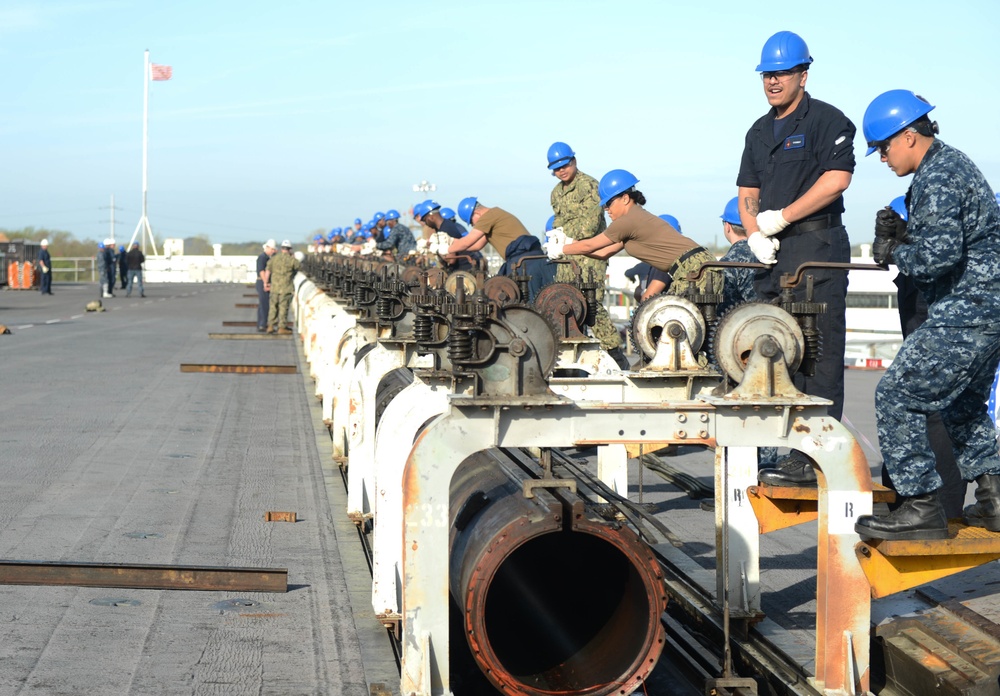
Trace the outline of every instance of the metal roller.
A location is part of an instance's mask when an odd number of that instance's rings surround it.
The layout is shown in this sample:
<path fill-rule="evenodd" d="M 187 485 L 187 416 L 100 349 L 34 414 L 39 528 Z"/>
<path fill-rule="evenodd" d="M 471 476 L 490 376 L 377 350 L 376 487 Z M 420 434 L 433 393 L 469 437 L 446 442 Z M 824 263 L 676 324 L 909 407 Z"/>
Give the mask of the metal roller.
<path fill-rule="evenodd" d="M 452 479 L 450 502 L 450 591 L 461 612 L 464 632 L 476 664 L 499 692 L 541 696 L 562 693 L 596 695 L 631 692 L 644 681 L 659 657 L 665 638 L 660 616 L 668 603 L 658 564 L 650 551 L 627 526 L 599 518 L 576 494 L 564 489 L 534 488 L 534 498 L 525 498 L 523 481 L 534 480 L 523 469 L 493 450 L 469 457 Z"/>

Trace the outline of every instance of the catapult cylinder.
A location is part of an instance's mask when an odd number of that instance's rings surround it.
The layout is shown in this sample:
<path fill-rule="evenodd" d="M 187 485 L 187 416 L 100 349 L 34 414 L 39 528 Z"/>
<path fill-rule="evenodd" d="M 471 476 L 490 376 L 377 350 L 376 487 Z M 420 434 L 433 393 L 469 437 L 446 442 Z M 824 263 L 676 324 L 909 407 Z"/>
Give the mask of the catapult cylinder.
<path fill-rule="evenodd" d="M 467 459 L 455 475 L 451 484 L 450 591 L 461 612 L 466 639 L 479 668 L 502 693 L 533 695 L 570 694 L 627 694 L 639 687 L 656 664 L 666 637 L 660 618 L 668 603 L 657 559 L 629 527 L 599 518 L 576 494 L 565 488 L 534 488 L 528 499 L 522 482 L 532 479 L 518 464 L 487 451 Z"/>

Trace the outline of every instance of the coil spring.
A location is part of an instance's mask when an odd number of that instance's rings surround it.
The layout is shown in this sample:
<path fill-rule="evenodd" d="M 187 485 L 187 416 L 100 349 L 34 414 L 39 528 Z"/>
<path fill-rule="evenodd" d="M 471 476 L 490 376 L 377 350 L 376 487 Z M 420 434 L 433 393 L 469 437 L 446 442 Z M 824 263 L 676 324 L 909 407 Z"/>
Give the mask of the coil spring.
<path fill-rule="evenodd" d="M 807 329 L 803 331 L 804 341 L 804 353 L 801 370 L 803 374 L 810 376 L 814 374 L 816 366 L 821 356 L 821 336 L 817 329 Z"/>
<path fill-rule="evenodd" d="M 413 328 L 415 340 L 419 344 L 428 344 L 432 342 L 434 337 L 433 332 L 433 321 L 431 317 L 427 315 L 419 315 L 415 315 Z"/>
<path fill-rule="evenodd" d="M 448 346 L 448 355 L 451 362 L 456 364 L 473 359 L 473 341 L 472 332 L 468 330 L 456 330 L 451 333 Z"/>
<path fill-rule="evenodd" d="M 376 309 L 378 316 L 385 318 L 390 317 L 393 313 L 393 307 L 392 302 L 389 298 L 383 297 L 379 297 L 377 301 Z"/>
<path fill-rule="evenodd" d="M 354 304 L 357 306 L 361 306 L 364 302 L 364 290 L 362 286 L 356 285 L 354 288 L 353 297 L 354 295 Z"/>

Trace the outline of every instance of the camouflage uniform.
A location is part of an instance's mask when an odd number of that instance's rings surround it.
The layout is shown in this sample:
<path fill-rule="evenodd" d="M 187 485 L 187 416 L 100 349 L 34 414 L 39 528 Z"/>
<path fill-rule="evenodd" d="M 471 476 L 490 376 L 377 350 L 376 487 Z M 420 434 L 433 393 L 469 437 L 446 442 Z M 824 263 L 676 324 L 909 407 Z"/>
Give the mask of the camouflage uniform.
<path fill-rule="evenodd" d="M 401 224 L 396 224 L 389 230 L 385 240 L 378 243 L 376 248 L 383 250 L 394 250 L 395 257 L 399 259 L 411 252 L 416 250 L 416 241 L 412 233 L 409 228 Z"/>
<path fill-rule="evenodd" d="M 927 414 L 939 410 L 956 452 L 957 463 L 965 480 L 973 480 L 983 474 L 1000 474 L 995 428 L 984 405 L 1000 360 L 1000 211 L 993 191 L 977 167 L 961 152 L 935 139 L 919 165 L 906 197 L 908 242 L 895 248 L 892 259 L 901 273 L 911 277 L 929 302 L 928 320 L 905 339 L 903 346 L 877 387 L 876 401 L 879 441 L 884 463 L 899 494 L 911 498 L 933 492 L 942 486 L 927 433 Z"/>
<path fill-rule="evenodd" d="M 561 227 L 568 238 L 575 240 L 588 239 L 604 231 L 606 224 L 598 193 L 598 181 L 579 170 L 570 184 L 557 183 L 549 198 L 555 216 L 554 227 Z M 577 255 L 574 259 L 580 269 L 583 281 L 589 281 L 591 276 L 600 285 L 597 291 L 598 311 L 592 332 L 600 342 L 602 350 L 609 351 L 621 347 L 621 338 L 603 304 L 604 290 L 608 261 Z M 559 264 L 556 278 L 557 282 L 575 282 L 575 275 L 571 264 Z"/>
<path fill-rule="evenodd" d="M 287 326 L 289 308 L 294 290 L 292 280 L 300 268 L 300 263 L 292 254 L 282 251 L 273 255 L 266 265 L 270 275 L 270 304 L 268 314 L 268 330 L 283 329 Z"/>
<path fill-rule="evenodd" d="M 735 306 L 747 302 L 758 300 L 754 285 L 755 270 L 751 268 L 728 268 L 724 270 L 725 281 L 723 291 L 723 301 L 718 308 L 720 315 Z M 741 239 L 734 244 L 720 260 L 724 262 L 759 263 L 757 258 L 750 249 L 746 239 Z"/>

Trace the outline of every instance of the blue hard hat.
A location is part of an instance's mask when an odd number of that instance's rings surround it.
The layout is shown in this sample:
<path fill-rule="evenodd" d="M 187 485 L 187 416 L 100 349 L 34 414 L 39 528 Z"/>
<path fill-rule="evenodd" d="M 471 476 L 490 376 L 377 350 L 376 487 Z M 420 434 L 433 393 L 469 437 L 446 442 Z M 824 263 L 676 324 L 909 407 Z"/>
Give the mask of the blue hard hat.
<path fill-rule="evenodd" d="M 119 247 L 119 251 L 121 252 L 125 252 L 126 251 L 125 246 L 124 247 L 123 245 Z"/>
<path fill-rule="evenodd" d="M 893 210 L 901 216 L 904 221 L 908 219 L 908 212 L 905 205 L 905 196 L 898 196 L 891 201 L 889 205 Z"/>
<path fill-rule="evenodd" d="M 658 216 L 661 219 L 669 223 L 673 228 L 679 232 L 681 231 L 680 224 L 676 217 L 668 214 L 663 214 Z"/>
<path fill-rule="evenodd" d="M 545 229 L 546 233 L 554 228 L 555 219 L 555 215 L 551 215 L 546 222 Z"/>
<path fill-rule="evenodd" d="M 877 143 L 888 139 L 934 109 L 933 105 L 911 91 L 898 89 L 885 92 L 874 99 L 867 108 L 863 120 L 863 132 L 868 145 L 867 156 L 876 151 Z"/>
<path fill-rule="evenodd" d="M 441 207 L 440 204 L 431 199 L 426 199 L 423 203 L 426 207 L 426 212 L 430 212 L 438 209 Z"/>
<path fill-rule="evenodd" d="M 440 208 L 439 213 L 443 219 L 448 220 L 453 220 L 456 216 L 455 210 L 448 208 Z"/>
<path fill-rule="evenodd" d="M 394 209 L 391 209 L 386 212 L 385 217 L 386 220 L 397 220 L 400 216 L 399 212 Z"/>
<path fill-rule="evenodd" d="M 415 219 L 419 219 L 421 217 L 427 212 L 426 205 L 423 201 L 413 206 L 413 210 L 412 214 Z"/>
<path fill-rule="evenodd" d="M 317 241 L 325 239 L 324 238 L 322 234 L 316 234 L 318 235 L 314 235 L 313 241 Z"/>
<path fill-rule="evenodd" d="M 331 236 L 335 236 L 341 234 L 343 230 L 342 229 L 341 227 L 336 227 L 331 230 L 330 234 Z"/>
<path fill-rule="evenodd" d="M 723 213 L 720 217 L 725 222 L 734 225 L 743 225 L 739 214 L 738 197 L 733 197 L 725 206 Z"/>
<path fill-rule="evenodd" d="M 606 205 L 608 200 L 634 187 L 639 181 L 635 176 L 626 170 L 620 169 L 610 171 L 603 176 L 599 183 L 598 192 L 600 199 L 600 204 L 602 207 Z"/>
<path fill-rule="evenodd" d="M 812 63 L 813 59 L 804 40 L 795 33 L 788 31 L 782 31 L 773 35 L 765 42 L 761 54 L 761 63 L 756 67 L 756 72 L 767 72 L 783 70 L 789 70 L 803 64 L 808 65 Z"/>
<path fill-rule="evenodd" d="M 385 214 L 382 212 L 376 212 L 373 217 L 373 221 L 377 222 L 385 217 Z"/>
<path fill-rule="evenodd" d="M 457 207 L 457 214 L 462 220 L 468 224 L 472 225 L 471 218 L 478 201 L 476 197 L 468 197 L 461 200 Z"/>
<path fill-rule="evenodd" d="M 996 199 L 999 206 L 1000 204 L 1000 192 L 998 192 L 994 195 L 996 195 Z"/>
<path fill-rule="evenodd" d="M 572 158 L 575 157 L 575 153 L 569 145 L 563 142 L 555 142 L 549 147 L 547 155 L 549 169 L 554 170 L 562 167 L 569 163 Z"/>
<path fill-rule="evenodd" d="M 371 238 L 372 234 L 370 228 L 367 228 L 363 227 L 361 233 L 362 237 L 366 238 L 367 239 Z"/>
<path fill-rule="evenodd" d="M 362 224 L 362 220 L 360 218 L 356 218 L 354 221 L 354 223 L 355 225 Z"/>
<path fill-rule="evenodd" d="M 104 243 L 103 242 L 99 242 L 98 244 L 98 248 L 100 249 L 104 249 L 105 247 Z"/>
<path fill-rule="evenodd" d="M 360 231 L 363 233 L 371 229 L 371 225 L 370 223 L 366 223 L 361 226 Z"/>

